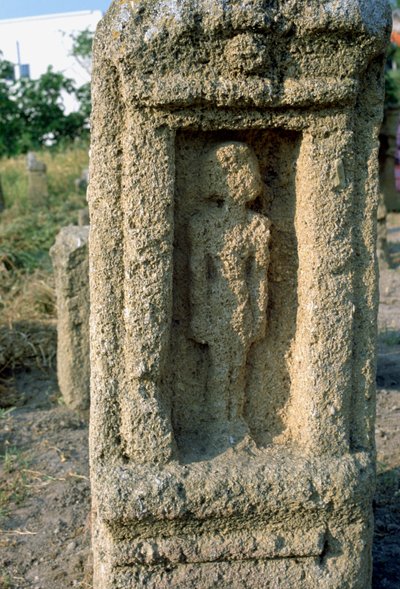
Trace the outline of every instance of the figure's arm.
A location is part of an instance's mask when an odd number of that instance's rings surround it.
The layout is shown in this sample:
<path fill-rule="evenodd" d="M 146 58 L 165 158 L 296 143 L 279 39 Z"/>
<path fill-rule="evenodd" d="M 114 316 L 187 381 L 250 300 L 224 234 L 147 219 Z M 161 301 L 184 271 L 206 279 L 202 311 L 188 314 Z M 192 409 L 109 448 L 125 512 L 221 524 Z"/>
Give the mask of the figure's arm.
<path fill-rule="evenodd" d="M 266 327 L 266 312 L 268 300 L 268 272 L 270 257 L 269 245 L 270 241 L 270 223 L 267 218 L 262 217 L 257 220 L 257 225 L 253 234 L 254 254 L 251 267 L 249 290 L 250 294 L 250 302 L 252 310 L 253 320 L 253 341 L 256 341 L 264 336 Z"/>

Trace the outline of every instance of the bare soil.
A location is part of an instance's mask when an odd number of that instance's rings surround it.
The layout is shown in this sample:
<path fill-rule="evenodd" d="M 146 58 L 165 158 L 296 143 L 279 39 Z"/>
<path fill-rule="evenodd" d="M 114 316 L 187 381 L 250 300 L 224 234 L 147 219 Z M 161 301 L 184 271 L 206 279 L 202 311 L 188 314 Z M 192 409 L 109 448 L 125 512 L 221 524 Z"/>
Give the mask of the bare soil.
<path fill-rule="evenodd" d="M 377 380 L 377 408 L 376 431 L 377 457 L 377 485 L 374 504 L 375 520 L 375 531 L 373 552 L 374 558 L 373 589 L 400 589 L 400 214 L 391 214 L 388 218 L 388 238 L 391 269 L 380 269 L 380 294 Z"/>
<path fill-rule="evenodd" d="M 62 589 L 74 587 L 87 589 L 91 587 L 90 526 L 90 495 L 88 474 L 87 415 L 79 415 L 68 410 L 61 404 L 54 373 L 49 372 L 31 371 L 17 373 L 0 388 L 9 391 L 19 406 L 12 409 L 0 409 L 0 557 L 0 589 Z M 381 271 L 381 299 L 379 319 L 379 346 L 376 438 L 377 444 L 378 472 L 375 502 L 374 574 L 373 589 L 400 589 L 400 216 L 391 215 L 389 229 L 390 251 L 393 268 Z"/>
<path fill-rule="evenodd" d="M 19 374 L 14 383 L 18 393 L 25 392 L 24 405 L 8 413 L 4 412 L 0 422 L 0 453 L 4 457 L 0 471 L 0 588 L 64 589 L 68 587 L 91 588 L 90 551 L 90 494 L 88 472 L 87 416 L 80 416 L 58 404 L 58 391 L 54 377 L 38 372 Z"/>

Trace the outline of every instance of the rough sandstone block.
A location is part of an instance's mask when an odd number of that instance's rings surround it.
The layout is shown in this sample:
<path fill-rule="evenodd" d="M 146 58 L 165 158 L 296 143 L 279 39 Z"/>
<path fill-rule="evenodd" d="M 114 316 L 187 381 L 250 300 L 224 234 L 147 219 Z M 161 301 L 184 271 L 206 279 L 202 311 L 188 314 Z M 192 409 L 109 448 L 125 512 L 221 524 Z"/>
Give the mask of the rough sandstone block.
<path fill-rule="evenodd" d="M 382 118 L 383 70 L 391 10 L 383 0 L 244 2 L 208 0 L 173 2 L 114 2 L 98 28 L 94 50 L 93 117 L 89 199 L 91 226 L 91 473 L 93 497 L 94 586 L 98 589 L 173 588 L 367 589 L 370 585 L 374 464 L 374 398 L 376 309 L 377 135 Z"/>
<path fill-rule="evenodd" d="M 58 317 L 57 328 L 58 339 L 57 352 L 57 371 L 60 390 L 67 406 L 73 409 L 84 410 L 89 407 L 90 389 L 89 332 L 89 294 L 88 245 L 89 227 L 68 226 L 61 229 L 51 250 L 55 278 L 57 302 L 57 313 Z"/>

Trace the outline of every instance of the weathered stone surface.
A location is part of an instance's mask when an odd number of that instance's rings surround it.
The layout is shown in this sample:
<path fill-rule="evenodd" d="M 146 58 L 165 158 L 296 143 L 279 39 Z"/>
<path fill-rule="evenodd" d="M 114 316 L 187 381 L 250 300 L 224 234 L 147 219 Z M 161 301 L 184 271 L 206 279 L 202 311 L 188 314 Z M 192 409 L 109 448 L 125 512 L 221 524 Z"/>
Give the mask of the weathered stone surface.
<path fill-rule="evenodd" d="M 93 508 L 94 586 L 98 589 L 145 587 L 322 589 L 369 588 L 371 568 L 371 507 L 374 479 L 374 390 L 376 305 L 377 136 L 382 116 L 384 54 L 390 27 L 388 6 L 384 1 L 309 2 L 298 0 L 270 3 L 179 2 L 114 2 L 97 30 L 94 54 L 92 141 L 89 198 L 91 225 L 91 445 Z"/>
<path fill-rule="evenodd" d="M 57 373 L 60 390 L 67 406 L 73 409 L 84 410 L 89 408 L 90 388 L 89 332 L 89 296 L 88 245 L 89 227 L 68 226 L 61 229 L 51 250 L 56 286 L 58 323 L 57 324 L 58 341 L 57 350 Z"/>
<path fill-rule="evenodd" d="M 34 205 L 44 204 L 48 196 L 47 168 L 45 163 L 38 160 L 33 152 L 29 152 L 26 161 L 28 173 L 28 193 L 29 201 Z"/>

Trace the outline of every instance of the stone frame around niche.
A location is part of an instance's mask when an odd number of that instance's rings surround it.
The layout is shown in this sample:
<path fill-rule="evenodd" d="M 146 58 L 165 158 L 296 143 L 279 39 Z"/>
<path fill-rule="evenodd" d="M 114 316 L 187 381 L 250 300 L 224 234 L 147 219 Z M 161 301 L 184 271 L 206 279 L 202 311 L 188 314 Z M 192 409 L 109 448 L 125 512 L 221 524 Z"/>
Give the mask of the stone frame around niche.
<path fill-rule="evenodd" d="M 134 239 L 125 239 L 125 292 L 130 293 L 125 307 L 140 303 L 141 309 L 130 308 L 125 324 L 126 345 L 124 350 L 127 366 L 139 366 L 149 344 L 144 341 L 146 334 L 138 324 L 129 320 L 137 313 L 153 318 L 160 327 L 145 366 L 130 378 L 130 384 L 123 394 L 121 411 L 123 435 L 140 437 L 140 430 L 131 418 L 136 395 L 152 399 L 170 436 L 170 457 L 178 457 L 171 418 L 172 400 L 167 366 L 170 359 L 170 329 L 173 323 L 174 210 L 177 157 L 176 148 L 183 137 L 200 136 L 251 138 L 249 143 L 257 145 L 256 136 L 281 136 L 281 147 L 292 153 L 289 167 L 298 166 L 295 178 L 293 170 L 282 182 L 295 181 L 297 194 L 301 196 L 301 202 L 291 203 L 292 219 L 282 217 L 281 226 L 272 218 L 273 232 L 291 231 L 292 251 L 285 254 L 296 256 L 294 271 L 288 276 L 284 265 L 272 256 L 271 269 L 277 276 L 274 287 L 281 302 L 286 279 L 295 296 L 296 318 L 291 318 L 293 332 L 295 322 L 296 337 L 288 337 L 282 357 L 287 367 L 285 398 L 281 398 L 269 413 L 258 406 L 254 410 L 253 436 L 258 446 L 268 448 L 271 444 L 288 445 L 319 453 L 326 447 L 332 452 L 349 450 L 350 441 L 348 407 L 351 402 L 353 376 L 351 367 L 354 306 L 351 214 L 354 206 L 353 198 L 352 165 L 353 136 L 351 132 L 343 132 L 350 112 L 343 111 L 341 115 L 343 127 L 338 127 L 337 117 L 327 115 L 311 119 L 299 113 L 287 126 L 287 116 L 264 116 L 246 129 L 231 124 L 229 131 L 221 122 L 209 121 L 199 129 L 179 125 L 179 114 L 171 127 L 156 125 L 153 131 L 146 129 L 146 150 L 154 132 L 155 151 L 150 158 L 163 164 L 157 171 L 158 177 L 150 178 L 141 171 L 134 185 L 135 170 L 130 167 L 122 181 L 131 198 L 126 203 L 124 218 L 126 236 L 134 233 Z M 136 227 L 138 218 L 143 219 L 146 197 L 153 202 L 159 197 L 159 215 L 165 217 L 163 236 L 153 234 L 151 219 L 145 230 Z M 337 335 L 341 348 L 332 349 L 331 333 L 336 321 L 339 306 L 343 318 Z M 325 382 L 325 362 L 329 362 L 334 379 Z M 137 442 L 127 439 L 127 457 L 132 456 Z M 147 276 L 142 253 L 151 261 L 151 273 Z M 159 280 L 157 286 L 152 279 L 156 267 Z M 268 321 L 272 326 L 274 318 L 269 306 Z M 136 114 L 131 124 L 139 125 Z M 328 191 L 334 194 L 334 198 L 328 198 Z M 134 147 L 137 158 L 139 144 Z M 137 272 L 143 274 L 138 282 Z M 138 292 L 138 283 L 143 293 Z"/>

